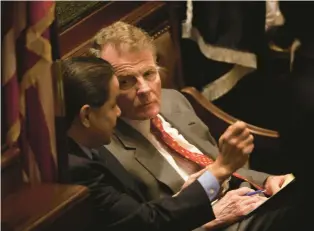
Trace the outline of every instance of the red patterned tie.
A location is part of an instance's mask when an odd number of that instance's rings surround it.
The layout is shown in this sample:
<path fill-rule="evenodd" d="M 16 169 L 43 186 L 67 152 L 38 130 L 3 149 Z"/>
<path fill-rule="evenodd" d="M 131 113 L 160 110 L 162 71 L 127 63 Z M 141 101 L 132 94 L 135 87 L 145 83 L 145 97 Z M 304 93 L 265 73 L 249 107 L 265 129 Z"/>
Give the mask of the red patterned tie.
<path fill-rule="evenodd" d="M 180 146 L 179 143 L 174 140 L 164 129 L 162 125 L 162 121 L 157 116 L 152 119 L 151 120 L 151 130 L 161 142 L 163 142 L 167 147 L 189 160 L 196 163 L 202 167 L 206 167 L 208 165 L 213 163 L 214 161 L 206 155 L 201 154 L 193 152 L 190 151 Z M 244 177 L 239 174 L 235 172 L 233 175 L 234 176 L 240 179 L 248 182 L 258 189 L 263 189 L 262 187 L 254 183 L 253 183 Z"/>

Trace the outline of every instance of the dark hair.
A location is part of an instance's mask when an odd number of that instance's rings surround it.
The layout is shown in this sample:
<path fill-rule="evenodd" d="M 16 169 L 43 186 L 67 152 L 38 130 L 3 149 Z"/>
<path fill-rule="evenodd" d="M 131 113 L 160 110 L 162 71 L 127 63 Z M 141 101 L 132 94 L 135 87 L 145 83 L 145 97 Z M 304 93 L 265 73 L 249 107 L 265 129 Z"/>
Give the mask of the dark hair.
<path fill-rule="evenodd" d="M 66 111 L 66 117 L 68 128 L 70 127 L 74 119 L 79 113 L 80 110 L 83 105 L 87 104 L 93 107 L 100 107 L 108 100 L 109 94 L 109 84 L 114 74 L 113 67 L 106 61 L 102 59 L 94 57 L 85 57 L 76 57 L 70 58 L 61 62 L 62 74 L 64 87 L 64 91 Z"/>

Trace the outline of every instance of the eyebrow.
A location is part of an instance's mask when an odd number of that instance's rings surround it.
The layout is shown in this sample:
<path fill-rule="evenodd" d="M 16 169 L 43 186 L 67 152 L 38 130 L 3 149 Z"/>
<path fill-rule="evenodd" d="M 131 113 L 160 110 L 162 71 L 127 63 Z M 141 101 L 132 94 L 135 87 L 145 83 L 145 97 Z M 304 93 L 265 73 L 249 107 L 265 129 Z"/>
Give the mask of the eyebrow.
<path fill-rule="evenodd" d="M 120 70 L 122 71 L 116 70 L 115 72 L 118 78 L 119 77 L 124 77 L 133 76 L 137 76 L 138 74 L 139 73 L 143 74 L 148 71 L 157 71 L 158 69 L 158 67 L 156 66 L 150 66 L 142 68 L 139 72 L 134 72 L 133 70 Z"/>
<path fill-rule="evenodd" d="M 128 73 L 124 72 L 126 73 L 116 74 L 116 75 L 118 79 L 120 78 L 133 77 L 137 75 L 138 74 L 133 73 L 135 72 L 131 73 Z"/>
<path fill-rule="evenodd" d="M 142 71 L 144 73 L 148 71 L 153 71 L 151 70 L 155 71 L 156 70 L 157 72 L 158 68 L 157 66 L 148 66 L 147 68 L 143 68 Z"/>

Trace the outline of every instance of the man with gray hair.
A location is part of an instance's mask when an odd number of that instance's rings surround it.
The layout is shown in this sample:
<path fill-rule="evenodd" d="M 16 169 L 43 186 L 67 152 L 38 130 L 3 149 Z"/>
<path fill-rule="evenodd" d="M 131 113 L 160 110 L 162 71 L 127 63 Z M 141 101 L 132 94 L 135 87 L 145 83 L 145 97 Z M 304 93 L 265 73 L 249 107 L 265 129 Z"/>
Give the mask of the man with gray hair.
<path fill-rule="evenodd" d="M 100 31 L 95 37 L 92 44 L 91 53 L 108 61 L 113 66 L 120 85 L 120 94 L 116 100 L 121 110 L 121 117 L 118 121 L 111 144 L 105 146 L 124 166 L 133 176 L 141 181 L 147 198 L 154 199 L 175 194 L 185 185 L 189 183 L 189 176 L 210 164 L 215 160 L 219 153 L 226 153 L 230 152 L 248 154 L 253 150 L 253 138 L 244 122 L 238 122 L 230 126 L 220 138 L 218 144 L 214 140 L 205 124 L 198 118 L 190 104 L 185 97 L 176 90 L 162 89 L 156 61 L 156 49 L 152 38 L 144 31 L 131 25 L 121 22 L 116 22 Z M 214 205 L 218 211 L 224 210 L 224 205 L 219 198 L 224 198 L 225 192 L 239 188 L 242 183 L 249 184 L 257 189 L 264 190 L 267 195 L 272 196 L 279 190 L 289 175 L 275 176 L 243 168 L 235 172 L 232 178 L 225 182 L 223 189 L 216 196 L 217 201 Z M 249 227 L 253 230 L 267 230 L 278 221 L 277 210 L 269 210 L 266 218 L 260 215 L 252 216 L 245 219 L 241 224 L 232 225 L 227 229 L 234 230 L 244 230 Z M 253 203 L 249 205 L 243 204 L 240 209 L 248 213 L 257 206 Z M 241 196 L 227 198 L 241 204 Z M 265 223 L 256 218 L 267 219 L 271 222 Z M 215 193 L 215 188 L 208 188 L 209 192 Z M 251 220 L 258 220 L 253 225 Z"/>

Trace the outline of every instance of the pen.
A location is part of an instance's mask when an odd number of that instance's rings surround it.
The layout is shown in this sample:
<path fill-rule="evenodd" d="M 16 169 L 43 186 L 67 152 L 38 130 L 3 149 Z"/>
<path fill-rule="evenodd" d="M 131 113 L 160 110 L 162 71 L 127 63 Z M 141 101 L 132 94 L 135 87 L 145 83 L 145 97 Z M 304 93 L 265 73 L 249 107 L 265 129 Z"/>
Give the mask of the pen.
<path fill-rule="evenodd" d="M 257 190 L 253 192 L 249 192 L 244 195 L 248 196 L 251 196 L 257 194 L 263 193 L 266 191 L 264 190 Z"/>

